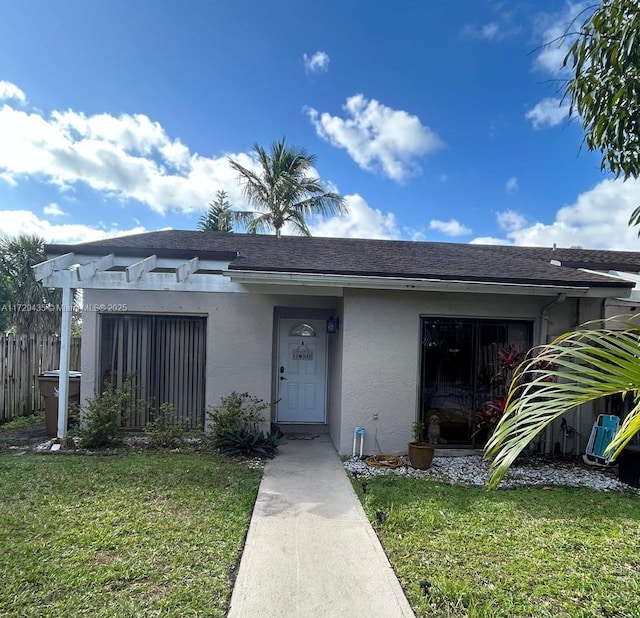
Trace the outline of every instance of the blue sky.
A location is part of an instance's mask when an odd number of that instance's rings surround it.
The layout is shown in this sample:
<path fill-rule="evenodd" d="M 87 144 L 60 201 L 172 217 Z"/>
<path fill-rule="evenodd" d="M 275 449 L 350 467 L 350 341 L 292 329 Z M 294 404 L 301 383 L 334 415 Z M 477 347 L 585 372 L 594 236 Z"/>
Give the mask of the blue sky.
<path fill-rule="evenodd" d="M 250 1 L 235 2 L 115 0 L 49 2 L 28 0 L 5 5 L 0 23 L 0 231 L 5 234 L 38 233 L 51 242 L 74 242 L 166 228 L 192 229 L 218 189 L 227 190 L 234 208 L 247 208 L 227 156 L 251 167 L 254 143 L 267 147 L 280 137 L 317 155 L 316 170 L 321 179 L 345 196 L 350 210 L 346 217 L 310 221 L 314 235 L 363 237 L 637 249 L 637 231 L 626 226 L 630 212 L 640 203 L 640 183 L 611 180 L 599 170 L 599 156 L 583 149 L 580 123 L 559 103 L 563 48 L 546 46 L 586 4 L 546 0 L 536 2 L 464 0 L 453 3 L 436 2 Z"/>

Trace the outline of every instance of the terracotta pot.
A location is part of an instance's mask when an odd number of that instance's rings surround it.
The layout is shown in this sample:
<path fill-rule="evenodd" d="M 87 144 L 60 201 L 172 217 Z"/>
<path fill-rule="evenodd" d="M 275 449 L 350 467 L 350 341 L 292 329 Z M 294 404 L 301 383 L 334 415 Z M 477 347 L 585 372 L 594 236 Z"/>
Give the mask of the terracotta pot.
<path fill-rule="evenodd" d="M 416 469 L 424 470 L 428 469 L 431 465 L 434 454 L 434 445 L 430 443 L 420 443 L 412 442 L 408 444 L 408 455 L 412 467 Z"/>

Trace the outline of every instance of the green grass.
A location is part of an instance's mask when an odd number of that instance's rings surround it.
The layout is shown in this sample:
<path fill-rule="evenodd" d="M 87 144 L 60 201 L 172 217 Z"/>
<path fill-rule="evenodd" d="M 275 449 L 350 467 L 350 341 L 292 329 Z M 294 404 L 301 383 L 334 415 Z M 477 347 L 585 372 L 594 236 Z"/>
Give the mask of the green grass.
<path fill-rule="evenodd" d="M 0 434 L 8 433 L 12 433 L 20 430 L 29 428 L 35 424 L 46 422 L 44 412 L 27 416 L 19 417 L 0 425 Z"/>
<path fill-rule="evenodd" d="M 485 490 L 438 485 L 434 482 L 395 477 L 380 477 L 367 480 L 367 493 L 363 494 L 360 481 L 353 484 L 417 615 L 427 617 L 561 616 L 582 617 L 640 617 L 640 496 L 596 492 L 588 489 L 524 489 L 490 492 Z M 419 583 L 426 580 L 432 584 L 427 595 Z"/>
<path fill-rule="evenodd" d="M 89 616 L 93 617 L 148 616 L 225 616 L 232 586 L 232 572 L 239 559 L 262 471 L 249 468 L 248 464 L 211 456 L 147 454 L 111 456 L 0 454 L 0 616 Z"/>

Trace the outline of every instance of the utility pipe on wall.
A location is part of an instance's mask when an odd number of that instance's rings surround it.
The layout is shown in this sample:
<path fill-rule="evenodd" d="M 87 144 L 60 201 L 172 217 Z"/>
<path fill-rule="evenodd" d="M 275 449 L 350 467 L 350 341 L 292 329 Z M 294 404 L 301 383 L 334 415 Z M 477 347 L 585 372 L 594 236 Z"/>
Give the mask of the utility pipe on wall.
<path fill-rule="evenodd" d="M 353 434 L 353 447 L 352 456 L 355 457 L 357 450 L 357 442 L 358 438 L 360 439 L 359 450 L 359 455 L 361 459 L 363 456 L 363 447 L 364 443 L 365 427 L 355 427 Z"/>
<path fill-rule="evenodd" d="M 567 293 L 561 293 L 553 300 L 544 306 L 539 315 L 540 321 L 540 342 L 543 346 L 547 343 L 548 333 L 549 314 L 551 309 L 565 301 L 567 297 Z M 552 441 L 552 430 L 550 425 L 547 425 L 544 432 L 544 444 L 543 453 L 553 453 L 553 445 L 549 443 Z"/>

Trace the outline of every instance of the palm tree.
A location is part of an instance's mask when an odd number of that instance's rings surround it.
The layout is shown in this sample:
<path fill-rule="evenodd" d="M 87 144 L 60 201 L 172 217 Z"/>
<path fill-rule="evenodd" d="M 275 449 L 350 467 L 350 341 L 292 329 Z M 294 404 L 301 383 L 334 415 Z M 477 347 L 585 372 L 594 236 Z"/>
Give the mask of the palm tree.
<path fill-rule="evenodd" d="M 198 229 L 202 231 L 208 231 L 233 232 L 233 215 L 227 193 L 223 190 L 219 190 L 216 194 L 216 198 L 209 203 L 209 207 L 207 211 L 199 220 Z"/>
<path fill-rule="evenodd" d="M 610 395 L 631 396 L 633 405 L 607 450 L 615 459 L 640 429 L 640 326 L 624 320 L 622 330 L 581 328 L 562 335 L 549 344 L 542 346 L 516 369 L 510 388 L 504 415 L 485 447 L 485 457 L 492 457 L 489 488 L 497 487 L 507 470 L 521 451 L 549 424 L 577 406 Z M 616 319 L 620 325 L 621 318 Z"/>
<path fill-rule="evenodd" d="M 337 193 L 328 191 L 324 185 L 317 177 L 309 175 L 315 160 L 315 155 L 308 154 L 303 148 L 287 147 L 284 139 L 271 145 L 271 152 L 267 153 L 263 148 L 256 144 L 253 149 L 256 155 L 260 168 L 258 173 L 244 167 L 230 158 L 229 163 L 238 175 L 245 196 L 255 210 L 248 213 L 238 213 L 235 218 L 245 224 L 248 232 L 253 233 L 274 230 L 279 238 L 283 227 L 288 221 L 293 227 L 294 231 L 301 235 L 311 236 L 305 218 L 309 216 L 346 214 L 345 199 Z"/>
<path fill-rule="evenodd" d="M 0 334 L 5 332 L 11 325 L 11 310 L 14 292 L 10 279 L 4 275 L 0 274 Z"/>
<path fill-rule="evenodd" d="M 13 296 L 11 302 L 12 324 L 17 333 L 54 333 L 59 332 L 61 316 L 60 310 L 61 302 L 61 291 L 43 287 L 35 278 L 32 267 L 47 259 L 44 249 L 45 240 L 35 235 L 20 235 L 14 238 L 0 238 L 0 273 L 10 279 L 13 285 Z"/>

